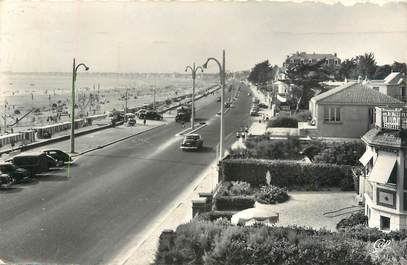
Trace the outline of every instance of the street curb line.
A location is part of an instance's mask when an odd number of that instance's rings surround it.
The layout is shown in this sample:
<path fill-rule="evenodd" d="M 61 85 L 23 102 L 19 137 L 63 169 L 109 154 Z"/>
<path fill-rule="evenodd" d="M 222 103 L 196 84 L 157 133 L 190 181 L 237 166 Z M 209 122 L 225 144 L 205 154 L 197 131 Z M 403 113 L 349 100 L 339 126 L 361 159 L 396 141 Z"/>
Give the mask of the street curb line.
<path fill-rule="evenodd" d="M 142 246 L 153 233 L 163 224 L 179 206 L 179 205 L 184 203 L 184 202 L 194 191 L 209 175 L 211 170 L 217 167 L 217 159 L 211 162 L 205 170 L 200 174 L 196 180 L 188 185 L 173 201 L 169 207 L 162 212 L 166 213 L 149 231 L 145 233 L 139 243 L 135 247 L 128 251 L 128 255 L 121 260 L 116 262 L 120 265 L 127 265 L 127 263 L 138 249 Z M 161 234 L 162 230 L 160 233 Z"/>
<path fill-rule="evenodd" d="M 150 131 L 154 129 L 159 128 L 166 125 L 167 124 L 162 124 L 157 126 L 141 131 L 136 133 L 110 142 L 106 144 L 100 145 L 94 148 L 89 149 L 82 152 L 78 153 L 79 154 L 74 156 L 77 156 L 82 155 L 90 152 L 95 151 L 114 144 L 128 139 L 136 136 Z"/>
<path fill-rule="evenodd" d="M 186 134 L 190 134 L 195 132 L 199 130 L 208 125 L 207 123 L 203 124 L 202 124 L 193 130 L 192 130 Z M 185 134 L 185 132 L 189 130 L 190 129 L 192 128 L 188 128 L 174 135 L 178 137 L 179 136 L 181 136 Z"/>

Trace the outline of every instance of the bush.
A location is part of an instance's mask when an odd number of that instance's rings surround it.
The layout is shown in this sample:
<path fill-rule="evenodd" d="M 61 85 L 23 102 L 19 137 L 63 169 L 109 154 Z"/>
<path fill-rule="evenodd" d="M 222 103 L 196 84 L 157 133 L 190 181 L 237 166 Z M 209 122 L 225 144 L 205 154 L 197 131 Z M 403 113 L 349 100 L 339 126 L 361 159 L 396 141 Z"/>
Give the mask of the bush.
<path fill-rule="evenodd" d="M 270 121 L 269 120 L 268 127 L 275 127 L 294 128 L 298 128 L 298 120 L 294 118 L 288 117 L 284 117 L 278 117 L 277 118 Z"/>
<path fill-rule="evenodd" d="M 287 201 L 289 197 L 288 198 L 287 190 L 283 188 L 280 188 L 272 185 L 268 185 L 260 188 L 260 190 L 256 193 L 255 197 L 256 201 L 257 201 L 264 204 L 275 204 L 276 202 L 281 203 Z"/>
<path fill-rule="evenodd" d="M 266 174 L 269 170 L 271 178 L 271 184 L 280 187 L 285 187 L 289 189 L 303 189 L 310 186 L 313 190 L 319 190 L 322 188 L 343 187 L 345 190 L 349 188 L 348 184 L 353 182 L 353 176 L 350 166 L 326 164 L 313 164 L 294 161 L 271 160 L 249 159 L 224 159 L 220 165 L 221 179 L 224 181 L 244 181 L 249 183 L 253 187 L 260 187 L 266 184 Z"/>
<path fill-rule="evenodd" d="M 214 221 L 220 219 L 225 219 L 230 221 L 231 217 L 238 211 L 209 211 L 211 212 L 207 212 L 199 214 L 197 217 L 195 217 L 196 220 L 207 221 Z"/>
<path fill-rule="evenodd" d="M 360 225 L 357 225 L 343 228 L 339 230 L 342 234 L 344 234 L 348 237 L 359 240 L 373 242 L 377 241 L 378 239 L 393 240 L 399 241 L 407 238 L 407 232 L 406 230 L 396 231 L 392 231 L 388 233 L 383 232 L 376 228 L 370 228 L 365 225 L 358 224 Z"/>
<path fill-rule="evenodd" d="M 249 195 L 253 192 L 252 191 L 250 184 L 246 182 L 242 181 L 232 181 L 229 190 L 231 195 L 237 196 L 242 195 Z"/>
<path fill-rule="evenodd" d="M 245 209 L 254 207 L 255 202 L 253 197 L 245 196 L 218 196 L 216 197 L 215 198 L 215 209 L 221 211 L 236 211 L 243 210 Z"/>
<path fill-rule="evenodd" d="M 235 158 L 254 158 L 265 159 L 288 160 L 298 160 L 304 158 L 300 153 L 302 148 L 300 142 L 297 138 L 290 137 L 286 140 L 270 140 L 268 137 L 262 136 L 258 137 L 252 137 L 247 139 L 245 143 L 246 147 L 246 150 L 238 149 L 230 151 L 230 157 Z"/>
<path fill-rule="evenodd" d="M 256 264 L 269 265 L 295 265 L 299 264 L 310 265 L 376 265 L 380 264 L 372 260 L 370 243 L 354 239 L 343 234 L 329 232 L 324 230 L 316 230 L 298 227 L 277 227 L 259 226 L 246 227 L 232 226 L 222 221 L 214 223 L 195 220 L 187 224 L 182 225 L 177 228 L 176 232 L 166 237 L 160 237 L 159 247 L 156 256 L 155 264 L 181 265 L 185 264 L 206 265 L 252 265 Z M 397 260 L 396 255 L 406 255 L 402 250 L 388 253 L 387 259 L 392 260 Z"/>
<path fill-rule="evenodd" d="M 353 142 L 322 144 L 321 150 L 318 154 L 314 156 L 313 162 L 320 163 L 342 164 L 355 166 L 356 165 L 360 165 L 359 159 L 365 151 L 365 145 L 360 141 L 355 141 Z"/>
<path fill-rule="evenodd" d="M 356 226 L 357 225 L 367 225 L 368 218 L 365 216 L 364 211 L 359 211 L 359 212 L 352 214 L 348 217 L 343 219 L 337 224 L 336 228 L 339 229 Z"/>

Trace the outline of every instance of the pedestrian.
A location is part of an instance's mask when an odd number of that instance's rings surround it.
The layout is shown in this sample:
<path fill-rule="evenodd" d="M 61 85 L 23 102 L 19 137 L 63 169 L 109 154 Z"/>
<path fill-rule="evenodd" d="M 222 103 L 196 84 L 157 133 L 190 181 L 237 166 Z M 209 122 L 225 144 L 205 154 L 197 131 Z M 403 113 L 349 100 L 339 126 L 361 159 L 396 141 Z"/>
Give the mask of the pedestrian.
<path fill-rule="evenodd" d="M 185 123 L 186 122 L 182 121 L 182 128 L 185 128 Z"/>
<path fill-rule="evenodd" d="M 146 125 L 146 118 L 143 119 L 143 124 Z"/>

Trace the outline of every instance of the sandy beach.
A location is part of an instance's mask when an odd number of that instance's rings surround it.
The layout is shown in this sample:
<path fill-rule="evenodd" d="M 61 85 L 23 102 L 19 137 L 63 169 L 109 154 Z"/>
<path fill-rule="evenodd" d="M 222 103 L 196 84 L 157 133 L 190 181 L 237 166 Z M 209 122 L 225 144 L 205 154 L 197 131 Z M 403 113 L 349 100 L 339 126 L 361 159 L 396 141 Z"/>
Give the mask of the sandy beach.
<path fill-rule="evenodd" d="M 182 95 L 191 93 L 192 80 L 190 74 L 126 74 L 104 73 L 79 73 L 76 82 L 76 93 L 75 102 L 77 106 L 76 116 L 81 117 L 109 112 L 114 109 L 119 110 L 124 109 L 126 93 L 128 98 L 127 103 L 128 109 L 152 103 L 154 96 L 154 89 L 156 93 L 155 97 L 156 101 L 162 101 Z M 4 118 L 4 111 L 7 117 L 7 125 L 13 125 L 18 118 L 18 123 L 12 126 L 13 130 L 40 126 L 68 120 L 68 110 L 70 106 L 72 76 L 68 73 L 1 73 L 0 78 L 0 115 Z M 196 81 L 196 88 L 197 92 L 219 82 L 217 76 L 209 75 L 199 75 Z M 4 130 L 3 118 L 0 127 Z"/>

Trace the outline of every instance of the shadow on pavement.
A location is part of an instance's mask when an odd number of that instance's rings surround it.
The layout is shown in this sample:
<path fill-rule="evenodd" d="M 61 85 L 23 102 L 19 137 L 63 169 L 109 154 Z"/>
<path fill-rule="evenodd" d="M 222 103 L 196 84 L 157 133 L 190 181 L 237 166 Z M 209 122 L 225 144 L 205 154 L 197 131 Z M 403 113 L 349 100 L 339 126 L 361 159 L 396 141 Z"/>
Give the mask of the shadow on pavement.
<path fill-rule="evenodd" d="M 23 188 L 17 187 L 10 187 L 6 188 L 0 188 L 0 194 L 15 193 L 19 192 L 23 190 Z"/>
<path fill-rule="evenodd" d="M 68 181 L 69 179 L 69 177 L 65 175 L 47 174 L 37 174 L 36 177 L 37 180 L 40 181 Z"/>
<path fill-rule="evenodd" d="M 199 152 L 208 153 L 216 152 L 215 151 L 215 149 L 211 147 L 207 146 L 203 146 Z"/>
<path fill-rule="evenodd" d="M 20 181 L 15 184 L 20 185 L 26 186 L 33 185 L 34 185 L 38 183 L 39 181 L 37 179 L 33 178 L 28 178 L 30 179 L 27 179 Z"/>

